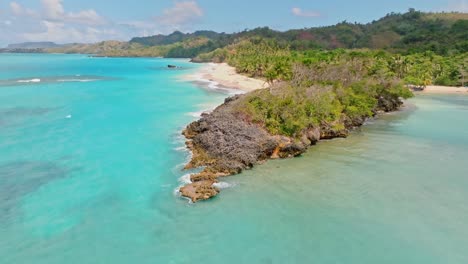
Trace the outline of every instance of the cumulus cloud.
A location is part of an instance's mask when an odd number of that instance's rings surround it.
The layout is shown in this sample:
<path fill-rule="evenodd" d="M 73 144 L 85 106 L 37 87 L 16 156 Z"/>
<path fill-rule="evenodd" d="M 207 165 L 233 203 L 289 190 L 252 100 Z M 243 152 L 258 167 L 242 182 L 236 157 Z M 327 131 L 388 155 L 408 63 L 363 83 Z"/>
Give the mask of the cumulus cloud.
<path fill-rule="evenodd" d="M 172 27 L 183 27 L 198 21 L 204 14 L 203 10 L 199 6 L 196 1 L 181 1 L 183 2 L 175 1 L 173 7 L 164 10 L 163 15 L 157 18 L 157 22 L 164 25 Z"/>
<path fill-rule="evenodd" d="M 14 15 L 18 15 L 22 14 L 23 10 L 23 9 L 20 4 L 19 4 L 15 2 L 11 2 L 10 5 L 10 7 Z"/>
<path fill-rule="evenodd" d="M 98 15 L 96 11 L 92 9 L 84 10 L 76 13 L 72 12 L 65 12 L 63 5 L 63 0 L 42 0 L 43 11 L 44 17 L 46 20 L 62 22 L 70 22 L 91 25 L 99 25 L 105 23 L 105 19 L 99 15 Z"/>
<path fill-rule="evenodd" d="M 43 40 L 59 42 L 73 41 L 76 40 L 83 39 L 83 37 L 90 38 L 90 36 L 85 36 L 85 32 L 72 27 L 66 27 L 65 24 L 56 22 L 43 21 L 40 23 L 44 26 L 45 30 L 40 32 L 23 33 L 22 36 L 26 41 L 32 41 Z"/>
<path fill-rule="evenodd" d="M 204 11 L 195 0 L 173 0 L 171 6 L 163 10 L 158 11 L 154 17 L 150 17 L 138 21 L 120 22 L 113 21 L 102 16 L 93 8 L 85 8 L 81 10 L 68 10 L 66 5 L 67 1 L 61 0 L 35 0 L 40 3 L 40 7 L 34 10 L 26 7 L 13 0 L 9 5 L 7 12 L 0 12 L 0 36 L 8 36 L 8 39 L 0 39 L 0 46 L 15 42 L 34 41 L 53 41 L 59 43 L 83 42 L 88 43 L 106 40 L 128 40 L 132 37 L 139 36 L 145 36 L 171 32 L 176 29 L 184 31 L 188 30 L 203 17 Z"/>
<path fill-rule="evenodd" d="M 93 9 L 78 10 L 77 12 L 70 12 L 64 9 L 63 0 L 40 0 L 41 7 L 36 10 L 29 9 L 16 2 L 10 2 L 10 13 L 6 16 L 8 23 L 5 20 L 4 24 L 10 26 L 7 28 L 0 28 L 0 34 L 9 36 L 8 42 L 33 41 L 53 41 L 62 43 L 67 42 L 94 42 L 107 39 L 124 39 L 125 37 L 116 30 L 113 29 L 114 25 L 101 16 Z"/>
<path fill-rule="evenodd" d="M 29 16 L 36 16 L 39 14 L 33 10 L 26 8 L 25 8 L 16 2 L 11 2 L 10 5 L 11 10 L 13 14 L 13 15 L 20 16 L 24 16 L 22 15 Z"/>
<path fill-rule="evenodd" d="M 319 17 L 322 15 L 318 12 L 314 11 L 310 11 L 302 10 L 301 8 L 295 7 L 291 9 L 293 15 L 299 17 Z"/>

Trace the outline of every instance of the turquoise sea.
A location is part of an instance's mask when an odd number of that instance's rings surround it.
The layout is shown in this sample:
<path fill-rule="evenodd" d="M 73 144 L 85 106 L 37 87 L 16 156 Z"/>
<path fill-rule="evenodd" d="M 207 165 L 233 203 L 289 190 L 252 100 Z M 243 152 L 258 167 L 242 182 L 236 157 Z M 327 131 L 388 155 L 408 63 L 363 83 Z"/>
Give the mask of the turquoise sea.
<path fill-rule="evenodd" d="M 468 95 L 425 95 L 411 99 L 403 111 L 384 116 L 355 131 L 350 138 L 323 142 L 300 158 L 270 162 L 235 177 L 227 178 L 220 196 L 207 202 L 190 204 L 175 193 L 185 174 L 181 169 L 188 158 L 180 131 L 202 111 L 221 103 L 228 94 L 180 80 L 180 76 L 200 67 L 185 60 L 114 58 L 93 58 L 82 55 L 0 54 L 0 264 L 147 263 L 331 263 L 468 263 Z M 166 64 L 178 64 L 182 69 L 168 70 Z"/>

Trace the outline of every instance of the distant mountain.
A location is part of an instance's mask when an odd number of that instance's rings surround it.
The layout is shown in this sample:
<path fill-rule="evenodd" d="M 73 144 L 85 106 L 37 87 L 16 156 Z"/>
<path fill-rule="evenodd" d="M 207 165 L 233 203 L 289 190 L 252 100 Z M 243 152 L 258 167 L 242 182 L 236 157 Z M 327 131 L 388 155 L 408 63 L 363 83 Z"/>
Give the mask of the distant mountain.
<path fill-rule="evenodd" d="M 39 49 L 56 48 L 62 46 L 52 42 L 23 42 L 25 43 L 20 43 L 12 44 L 8 45 L 7 49 Z"/>
<path fill-rule="evenodd" d="M 176 31 L 171 34 L 167 35 L 161 35 L 161 34 L 153 36 L 145 37 L 136 37 L 130 40 L 130 43 L 136 43 L 148 46 L 155 46 L 168 45 L 194 38 L 204 37 L 213 40 L 217 40 L 227 34 L 223 33 L 219 33 L 212 31 L 197 31 L 193 33 L 183 33 L 179 31 Z"/>

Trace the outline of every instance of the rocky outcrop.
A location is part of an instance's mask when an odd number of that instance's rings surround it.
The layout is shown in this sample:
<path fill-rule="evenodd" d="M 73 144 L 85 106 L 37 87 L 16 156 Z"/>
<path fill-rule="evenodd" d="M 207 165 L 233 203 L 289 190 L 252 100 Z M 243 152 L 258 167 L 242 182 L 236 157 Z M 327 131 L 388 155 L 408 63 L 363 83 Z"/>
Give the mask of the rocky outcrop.
<path fill-rule="evenodd" d="M 218 178 L 235 174 L 252 167 L 262 161 L 272 158 L 282 158 L 298 156 L 306 151 L 307 146 L 318 141 L 318 131 L 313 131 L 309 133 L 310 140 L 306 143 L 282 136 L 271 136 L 262 126 L 247 121 L 235 113 L 232 106 L 241 96 L 237 96 L 226 99 L 224 104 L 219 107 L 210 114 L 204 114 L 201 119 L 190 124 L 183 133 L 188 140 L 186 144 L 193 154 L 192 158 L 185 168 L 190 169 L 204 167 L 202 172 L 191 175 L 192 183 L 185 186 L 180 189 L 182 196 L 190 198 L 193 202 L 208 199 L 218 194 L 219 190 L 212 185 L 218 182 Z"/>
<path fill-rule="evenodd" d="M 289 158 L 298 156 L 304 153 L 310 145 L 315 145 L 320 139 L 330 139 L 340 137 L 347 137 L 351 128 L 362 125 L 366 118 L 345 119 L 333 124 L 323 124 L 319 127 L 313 127 L 306 129 L 296 138 L 269 134 L 261 125 L 250 122 L 248 118 L 236 111 L 236 104 L 242 95 L 229 98 L 210 114 L 203 114 L 201 119 L 188 125 L 183 133 L 187 140 L 186 144 L 193 154 L 191 161 L 186 165 L 185 169 L 204 168 L 200 173 L 191 174 L 191 183 L 179 189 L 181 194 L 195 202 L 209 199 L 219 194 L 220 190 L 214 186 L 219 178 L 236 174 L 268 159 Z M 401 104 L 387 100 L 379 101 L 379 107 L 381 104 L 384 111 L 396 110 Z"/>
<path fill-rule="evenodd" d="M 205 180 L 196 182 L 193 183 L 185 186 L 180 189 L 181 196 L 188 197 L 194 202 L 196 202 L 200 200 L 206 200 L 212 197 L 217 195 L 219 193 L 219 189 L 212 185 L 216 182 L 212 180 Z"/>
<path fill-rule="evenodd" d="M 380 96 L 378 99 L 378 109 L 385 112 L 391 112 L 396 110 L 400 108 L 403 103 L 397 96 L 386 95 L 388 96 Z"/>

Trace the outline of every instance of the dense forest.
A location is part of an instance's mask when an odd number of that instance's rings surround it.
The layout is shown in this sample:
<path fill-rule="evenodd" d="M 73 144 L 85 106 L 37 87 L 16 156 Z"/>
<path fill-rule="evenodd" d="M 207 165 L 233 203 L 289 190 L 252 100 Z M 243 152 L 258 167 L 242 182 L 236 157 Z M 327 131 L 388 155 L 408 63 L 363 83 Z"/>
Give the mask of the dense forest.
<path fill-rule="evenodd" d="M 402 53 L 410 53 L 426 51 L 430 50 L 440 55 L 468 52 L 468 13 L 424 13 L 410 9 L 406 14 L 391 13 L 379 20 L 366 24 L 351 23 L 345 21 L 333 26 L 294 30 L 282 32 L 273 30 L 266 27 L 230 34 L 207 31 L 199 31 L 187 34 L 176 32 L 167 36 L 159 35 L 132 39 L 129 43 L 136 43 L 146 46 L 156 46 L 169 45 L 193 39 L 203 38 L 209 41 L 203 49 L 213 49 L 227 46 L 236 42 L 240 39 L 245 39 L 253 37 L 260 37 L 274 39 L 280 42 L 288 43 L 293 50 L 323 49 L 334 49 L 339 48 L 352 49 L 359 48 L 382 49 Z"/>
<path fill-rule="evenodd" d="M 356 60 L 367 59 L 365 67 L 373 72 L 377 72 L 382 76 L 392 76 L 403 80 L 408 84 L 419 86 L 426 86 L 431 84 L 446 85 L 465 85 L 468 68 L 468 53 L 455 54 L 451 56 L 444 56 L 438 55 L 432 51 L 426 51 L 404 55 L 381 50 L 359 49 L 310 50 L 301 51 L 293 50 L 289 46 L 278 42 L 274 39 L 256 38 L 251 38 L 224 48 L 197 56 L 194 60 L 200 62 L 226 62 L 235 67 L 239 73 L 243 73 L 252 77 L 262 78 L 271 83 L 291 80 L 294 66 L 299 64 L 309 66 L 320 64 L 332 64 L 351 63 Z"/>
<path fill-rule="evenodd" d="M 352 23 L 344 21 L 332 26 L 310 28 L 284 31 L 286 32 L 276 31 L 266 27 L 229 34 L 210 31 L 197 31 L 193 33 L 184 33 L 177 31 L 168 35 L 159 35 L 147 37 L 137 37 L 127 42 L 107 41 L 95 44 L 70 44 L 45 50 L 51 52 L 78 53 L 91 53 L 104 56 L 141 56 L 187 58 L 192 58 L 204 53 L 210 52 L 220 48 L 224 48 L 250 38 L 263 38 L 272 39 L 294 51 L 304 51 L 314 49 L 331 50 L 339 48 L 346 49 L 363 49 L 363 48 L 384 50 L 392 53 L 409 54 L 431 51 L 435 54 L 445 56 L 459 54 L 468 52 L 468 13 L 424 13 L 410 9 L 406 14 L 391 13 L 380 19 L 367 24 Z"/>
<path fill-rule="evenodd" d="M 334 64 L 366 58 L 367 62 L 365 66 L 385 76 L 400 78 L 404 83 L 419 86 L 425 86 L 430 84 L 447 85 L 466 85 L 468 58 L 468 13 L 424 13 L 411 9 L 404 14 L 392 13 L 379 20 L 366 24 L 343 22 L 332 26 L 294 30 L 282 32 L 273 30 L 266 27 L 231 34 L 208 31 L 198 31 L 190 33 L 175 32 L 169 35 L 162 35 L 134 38 L 128 42 L 107 41 L 91 45 L 75 44 L 45 50 L 49 52 L 78 53 L 94 54 L 98 56 L 125 57 L 154 57 L 191 58 L 195 62 L 226 62 L 235 67 L 238 72 L 254 77 L 262 78 L 271 83 L 292 80 L 294 66 L 301 65 L 311 66 L 322 63 L 330 63 Z"/>

